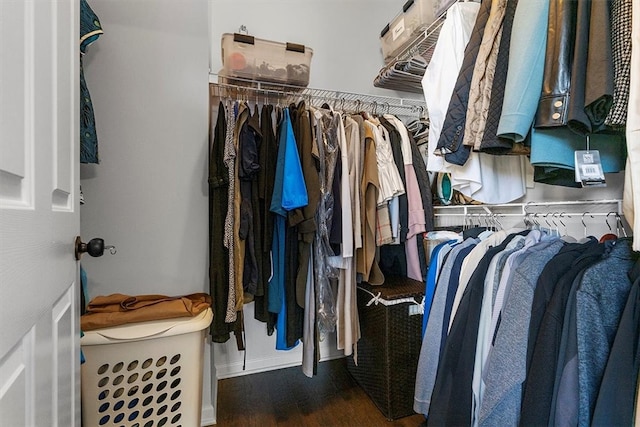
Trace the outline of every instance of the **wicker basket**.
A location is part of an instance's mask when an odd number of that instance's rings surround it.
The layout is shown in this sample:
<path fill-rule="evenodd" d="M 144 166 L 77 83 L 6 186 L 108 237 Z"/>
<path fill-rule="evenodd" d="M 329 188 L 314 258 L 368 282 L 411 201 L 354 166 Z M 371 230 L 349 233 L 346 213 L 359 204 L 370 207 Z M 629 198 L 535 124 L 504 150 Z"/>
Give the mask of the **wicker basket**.
<path fill-rule="evenodd" d="M 387 419 L 391 420 L 414 414 L 413 407 L 415 379 L 421 343 L 422 309 L 416 303 L 423 301 L 424 291 L 424 284 L 413 279 L 388 277 L 384 285 L 375 287 L 362 283 L 358 288 L 358 308 L 362 336 L 358 343 L 358 364 L 356 365 L 352 356 L 348 358 L 348 370 L 358 383 L 365 391 Z"/>

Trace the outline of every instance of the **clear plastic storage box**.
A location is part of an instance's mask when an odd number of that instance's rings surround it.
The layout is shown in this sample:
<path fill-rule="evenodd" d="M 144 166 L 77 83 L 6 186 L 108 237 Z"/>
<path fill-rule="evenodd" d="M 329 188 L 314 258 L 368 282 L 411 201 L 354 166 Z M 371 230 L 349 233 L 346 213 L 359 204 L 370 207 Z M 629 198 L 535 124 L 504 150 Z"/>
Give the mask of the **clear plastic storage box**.
<path fill-rule="evenodd" d="M 205 331 L 213 319 L 210 307 L 195 317 L 170 319 L 137 323 L 85 332 L 80 342 L 86 361 L 81 366 L 82 423 L 84 427 L 105 426 L 199 426 L 201 418 L 204 338 Z"/>
<path fill-rule="evenodd" d="M 246 34 L 226 33 L 221 36 L 223 71 L 224 76 L 274 83 L 280 83 L 290 85 L 306 87 L 309 83 L 311 61 L 313 53 L 312 48 L 299 44 L 278 42 L 260 39 Z"/>
<path fill-rule="evenodd" d="M 402 11 L 381 31 L 380 42 L 381 40 L 382 51 L 385 62 L 392 60 L 413 38 L 417 32 L 434 22 L 434 20 L 448 9 L 457 0 L 409 0 L 404 5 Z"/>

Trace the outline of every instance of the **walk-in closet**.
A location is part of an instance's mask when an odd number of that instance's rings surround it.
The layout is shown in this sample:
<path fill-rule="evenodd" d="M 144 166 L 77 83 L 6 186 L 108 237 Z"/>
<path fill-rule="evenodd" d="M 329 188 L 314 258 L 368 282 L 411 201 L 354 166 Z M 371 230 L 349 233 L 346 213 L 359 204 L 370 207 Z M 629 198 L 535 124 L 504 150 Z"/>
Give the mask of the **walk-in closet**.
<path fill-rule="evenodd" d="M 640 402 L 640 238 L 640 0 L 61 0 L 56 2 L 0 0 L 0 105 L 0 294 L 8 303 L 2 315 L 0 349 L 0 418 L 11 425 L 128 426 L 422 426 L 637 425 Z"/>

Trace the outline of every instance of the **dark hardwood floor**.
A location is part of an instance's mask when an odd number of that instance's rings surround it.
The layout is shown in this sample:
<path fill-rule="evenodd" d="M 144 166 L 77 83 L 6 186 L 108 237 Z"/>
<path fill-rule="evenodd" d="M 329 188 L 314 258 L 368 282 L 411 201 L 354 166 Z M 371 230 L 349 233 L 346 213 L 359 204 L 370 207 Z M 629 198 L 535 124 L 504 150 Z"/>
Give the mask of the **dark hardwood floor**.
<path fill-rule="evenodd" d="M 418 427 L 425 419 L 418 414 L 392 421 L 388 421 L 385 417 L 350 375 L 346 367 L 346 358 L 319 363 L 318 374 L 312 378 L 305 377 L 299 366 L 285 369 L 221 380 L 219 382 L 217 409 L 217 426 L 223 427 L 274 426 L 364 426 L 368 427 L 385 426 Z"/>

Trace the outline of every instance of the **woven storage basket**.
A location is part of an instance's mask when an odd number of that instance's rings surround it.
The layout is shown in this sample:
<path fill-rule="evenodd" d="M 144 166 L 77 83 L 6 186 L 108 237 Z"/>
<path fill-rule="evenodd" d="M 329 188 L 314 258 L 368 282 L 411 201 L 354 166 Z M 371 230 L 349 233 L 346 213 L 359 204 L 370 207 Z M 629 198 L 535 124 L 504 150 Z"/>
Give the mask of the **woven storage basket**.
<path fill-rule="evenodd" d="M 415 379 L 421 344 L 422 313 L 416 303 L 422 302 L 424 294 L 424 284 L 408 278 L 388 277 L 383 286 L 371 286 L 363 283 L 358 288 L 358 311 L 360 319 L 361 338 L 358 342 L 358 364 L 356 365 L 352 356 L 348 358 L 348 370 L 385 416 L 391 420 L 414 414 L 413 407 Z M 370 303 L 379 292 L 378 303 L 374 302 Z M 399 300 L 408 300 L 394 304 Z"/>

